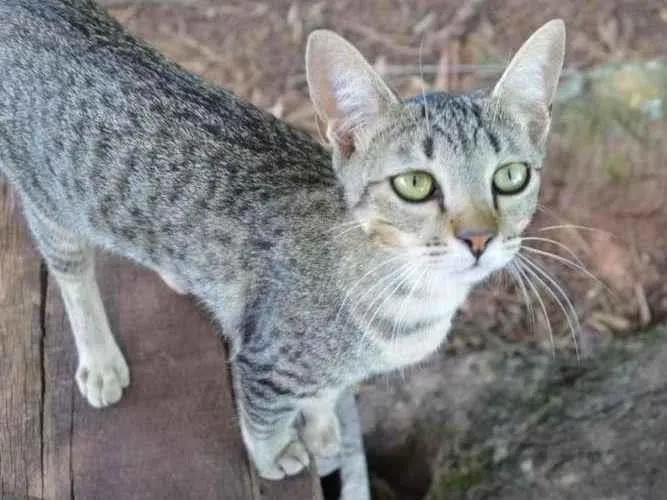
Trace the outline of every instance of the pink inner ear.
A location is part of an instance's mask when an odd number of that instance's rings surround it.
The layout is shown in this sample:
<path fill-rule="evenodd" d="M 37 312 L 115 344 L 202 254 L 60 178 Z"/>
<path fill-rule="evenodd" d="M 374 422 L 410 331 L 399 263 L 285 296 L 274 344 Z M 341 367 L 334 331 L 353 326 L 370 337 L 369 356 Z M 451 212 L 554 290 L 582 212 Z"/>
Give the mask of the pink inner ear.
<path fill-rule="evenodd" d="M 332 120 L 329 126 L 331 127 L 329 130 L 328 137 L 335 145 L 344 159 L 348 159 L 355 151 L 354 134 L 349 130 L 343 130 L 337 126 L 338 124 L 337 120 Z"/>
<path fill-rule="evenodd" d="M 355 147 L 352 135 L 351 133 L 346 133 L 338 138 L 338 141 L 337 141 L 340 152 L 344 159 L 349 159 L 354 152 L 355 151 Z"/>
<path fill-rule="evenodd" d="M 533 113 L 528 125 L 528 131 L 531 141 L 535 144 L 542 145 L 546 139 L 549 129 L 551 116 L 548 107 L 544 106 L 536 106 L 532 109 Z"/>

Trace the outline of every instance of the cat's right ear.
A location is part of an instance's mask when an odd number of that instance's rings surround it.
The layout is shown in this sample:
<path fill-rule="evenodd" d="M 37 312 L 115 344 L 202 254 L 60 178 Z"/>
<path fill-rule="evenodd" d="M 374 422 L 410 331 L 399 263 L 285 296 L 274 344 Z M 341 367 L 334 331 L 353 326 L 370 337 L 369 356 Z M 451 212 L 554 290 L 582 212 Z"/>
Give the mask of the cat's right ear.
<path fill-rule="evenodd" d="M 391 104 L 398 102 L 398 98 L 355 47 L 335 33 L 327 30 L 316 30 L 311 33 L 308 39 L 306 51 L 306 72 L 310 95 L 318 117 L 326 126 L 326 137 L 338 150 L 343 157 L 349 157 L 359 145 L 359 139 L 365 130 L 372 126 Z"/>
<path fill-rule="evenodd" d="M 500 101 L 509 104 L 528 124 L 531 136 L 536 143 L 543 144 L 550 122 L 550 108 L 555 96 L 558 83 L 562 69 L 565 50 L 565 26 L 563 20 L 555 19 L 546 23 L 534 33 L 522 46 L 513 58 L 491 94 Z"/>

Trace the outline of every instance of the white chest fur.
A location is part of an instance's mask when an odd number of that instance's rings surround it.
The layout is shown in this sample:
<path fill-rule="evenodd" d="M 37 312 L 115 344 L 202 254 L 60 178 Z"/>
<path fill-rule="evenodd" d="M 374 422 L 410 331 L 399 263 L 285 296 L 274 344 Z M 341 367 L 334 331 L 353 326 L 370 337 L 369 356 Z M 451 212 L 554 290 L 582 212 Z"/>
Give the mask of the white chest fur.
<path fill-rule="evenodd" d="M 436 326 L 408 336 L 401 336 L 395 339 L 375 339 L 374 342 L 381 352 L 383 365 L 384 363 L 387 369 L 394 369 L 417 363 L 431 354 L 438 349 L 445 339 L 450 328 L 451 321 L 444 321 Z"/>
<path fill-rule="evenodd" d="M 395 369 L 419 362 L 437 350 L 445 340 L 450 329 L 452 320 L 456 311 L 466 299 L 469 290 L 468 286 L 454 289 L 444 290 L 429 300 L 425 300 L 416 298 L 410 302 L 405 313 L 401 316 L 400 320 L 415 323 L 423 322 L 425 326 L 409 334 L 405 334 L 386 336 L 374 336 L 371 341 L 380 352 L 384 369 Z"/>

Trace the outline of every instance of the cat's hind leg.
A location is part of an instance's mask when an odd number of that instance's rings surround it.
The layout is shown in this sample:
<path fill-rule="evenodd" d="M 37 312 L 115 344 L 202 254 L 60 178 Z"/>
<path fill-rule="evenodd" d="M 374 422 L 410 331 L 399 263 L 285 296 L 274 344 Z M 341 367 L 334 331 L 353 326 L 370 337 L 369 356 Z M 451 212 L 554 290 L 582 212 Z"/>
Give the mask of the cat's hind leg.
<path fill-rule="evenodd" d="M 73 334 L 78 356 L 78 365 L 75 378 L 81 393 L 91 405 L 98 408 L 107 406 L 117 402 L 121 398 L 123 389 L 129 385 L 129 368 L 111 332 L 95 277 L 93 248 L 84 240 L 74 233 L 63 228 L 34 210 L 26 209 L 26 217 L 32 233 L 52 275 L 58 283 Z"/>

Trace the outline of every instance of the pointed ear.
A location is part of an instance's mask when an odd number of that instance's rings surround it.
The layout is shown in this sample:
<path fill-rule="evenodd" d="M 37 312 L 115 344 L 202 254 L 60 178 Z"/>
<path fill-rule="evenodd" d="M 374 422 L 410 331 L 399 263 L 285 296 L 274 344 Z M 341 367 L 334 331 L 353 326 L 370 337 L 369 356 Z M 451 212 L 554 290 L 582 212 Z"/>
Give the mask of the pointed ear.
<path fill-rule="evenodd" d="M 340 36 L 328 30 L 315 30 L 308 38 L 306 52 L 306 72 L 310 95 L 318 117 L 325 127 L 327 139 L 338 149 L 343 157 L 349 157 L 358 146 L 359 137 L 363 130 L 373 125 L 391 104 L 398 102 L 398 98 L 373 69 L 356 48 Z"/>
<path fill-rule="evenodd" d="M 514 107 L 529 124 L 531 132 L 535 134 L 534 139 L 538 142 L 545 139 L 550 119 L 550 108 L 554 98 L 562 69 L 565 49 L 565 26 L 563 20 L 555 19 L 543 25 L 523 44 L 512 60 L 491 94 L 502 102 Z"/>

